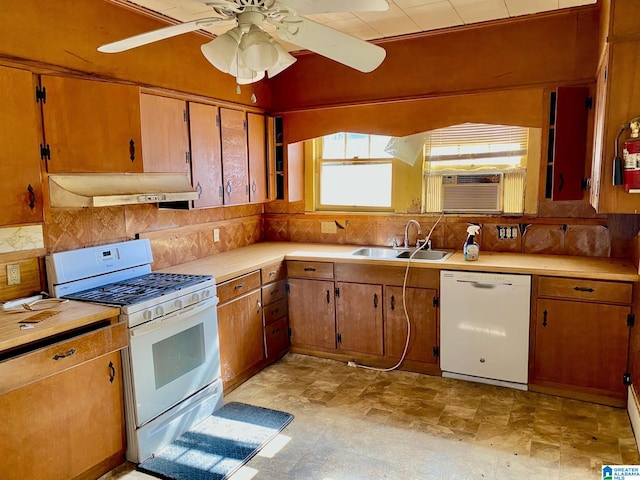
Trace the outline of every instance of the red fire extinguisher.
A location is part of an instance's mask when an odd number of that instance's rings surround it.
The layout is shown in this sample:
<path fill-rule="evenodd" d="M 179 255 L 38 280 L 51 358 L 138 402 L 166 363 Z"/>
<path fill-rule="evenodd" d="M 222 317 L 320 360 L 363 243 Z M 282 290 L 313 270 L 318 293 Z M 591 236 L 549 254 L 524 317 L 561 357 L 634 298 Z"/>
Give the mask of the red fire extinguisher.
<path fill-rule="evenodd" d="M 628 124 L 631 131 L 631 135 L 624 143 L 623 150 L 624 172 L 624 184 L 625 192 L 640 193 L 640 119 L 635 118 Z"/>

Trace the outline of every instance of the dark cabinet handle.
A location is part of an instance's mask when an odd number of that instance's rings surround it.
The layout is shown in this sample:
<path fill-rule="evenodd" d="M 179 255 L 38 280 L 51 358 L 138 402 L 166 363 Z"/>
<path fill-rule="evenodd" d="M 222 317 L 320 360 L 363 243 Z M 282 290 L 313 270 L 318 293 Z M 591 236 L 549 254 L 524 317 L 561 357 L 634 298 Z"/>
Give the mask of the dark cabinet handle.
<path fill-rule="evenodd" d="M 593 288 L 581 287 L 576 286 L 575 288 L 574 286 L 574 290 L 580 292 L 585 292 L 590 293 L 594 292 L 594 290 Z"/>
<path fill-rule="evenodd" d="M 304 271 L 315 272 L 316 270 L 315 268 L 311 267 L 306 267 L 305 266 Z"/>
<path fill-rule="evenodd" d="M 131 139 L 129 143 L 129 151 L 131 163 L 135 161 L 135 143 L 133 139 Z"/>
<path fill-rule="evenodd" d="M 330 294 L 330 290 L 327 290 L 326 293 L 326 298 L 328 305 L 330 302 L 330 298 L 331 300 Z"/>
<path fill-rule="evenodd" d="M 202 195 L 202 191 L 203 191 L 201 184 L 198 182 L 195 188 L 196 192 L 197 191 L 199 199 Z"/>
<path fill-rule="evenodd" d="M 115 368 L 112 362 L 110 360 L 109 364 L 110 374 L 109 379 L 110 383 L 113 383 L 115 376 L 116 373 Z"/>
<path fill-rule="evenodd" d="M 374 294 L 373 297 L 373 302 L 374 308 L 377 308 L 378 306 L 378 298 L 377 294 Z"/>
<path fill-rule="evenodd" d="M 564 184 L 564 178 L 563 174 L 559 174 L 559 178 L 560 182 L 558 187 L 558 191 L 561 192 L 563 188 Z"/>
<path fill-rule="evenodd" d="M 65 353 L 61 354 L 57 354 L 53 357 L 52 357 L 55 361 L 74 355 L 76 352 L 76 350 L 72 348 L 73 349 L 71 349 Z"/>
<path fill-rule="evenodd" d="M 269 274 L 269 276 L 272 276 L 277 274 L 277 270 L 273 270 L 275 271 L 270 271 Z"/>
<path fill-rule="evenodd" d="M 228 195 L 231 195 L 232 191 L 232 186 L 230 181 L 228 181 L 226 186 L 226 190 Z"/>
<path fill-rule="evenodd" d="M 280 309 L 278 308 L 274 308 L 276 309 L 271 310 L 271 315 L 274 315 L 278 313 Z"/>
<path fill-rule="evenodd" d="M 395 298 L 392 294 L 390 301 L 391 299 L 391 310 L 395 310 Z"/>
<path fill-rule="evenodd" d="M 253 180 L 252 187 L 251 187 L 254 194 L 257 190 L 257 184 L 255 180 Z"/>
<path fill-rule="evenodd" d="M 27 188 L 27 189 L 29 196 L 29 207 L 32 211 L 34 209 L 36 201 L 36 196 L 33 188 L 31 184 L 29 184 Z"/>
<path fill-rule="evenodd" d="M 234 290 L 236 290 L 244 287 L 244 283 L 240 283 L 234 286 Z"/>
<path fill-rule="evenodd" d="M 543 315 L 543 320 L 542 324 L 544 328 L 545 327 L 547 326 L 547 317 L 548 313 L 547 310 L 544 310 Z"/>

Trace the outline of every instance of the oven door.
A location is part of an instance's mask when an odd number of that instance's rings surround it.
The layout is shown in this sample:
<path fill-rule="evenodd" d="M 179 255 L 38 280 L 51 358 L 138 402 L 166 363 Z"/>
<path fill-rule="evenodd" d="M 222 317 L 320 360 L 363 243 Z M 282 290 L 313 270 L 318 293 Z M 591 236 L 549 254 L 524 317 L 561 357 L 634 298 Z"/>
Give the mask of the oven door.
<path fill-rule="evenodd" d="M 220 376 L 220 365 L 216 306 L 219 298 L 213 297 L 194 305 L 148 323 L 130 329 L 130 349 L 131 369 L 136 421 L 137 427 L 142 425 L 209 384 Z"/>

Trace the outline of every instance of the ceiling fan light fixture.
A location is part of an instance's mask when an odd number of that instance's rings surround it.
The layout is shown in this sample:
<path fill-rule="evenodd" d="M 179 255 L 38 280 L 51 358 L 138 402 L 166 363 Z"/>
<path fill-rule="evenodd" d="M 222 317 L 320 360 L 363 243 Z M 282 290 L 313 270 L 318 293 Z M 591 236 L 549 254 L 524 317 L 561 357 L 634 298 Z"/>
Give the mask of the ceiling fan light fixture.
<path fill-rule="evenodd" d="M 251 25 L 249 32 L 243 35 L 240 44 L 240 55 L 245 66 L 256 71 L 264 71 L 273 67 L 278 62 L 279 54 L 274 44 L 276 44 L 270 36 L 256 25 Z"/>
<path fill-rule="evenodd" d="M 262 80 L 265 76 L 265 71 L 256 71 L 245 69 L 236 76 L 236 83 L 239 85 L 244 85 L 253 83 Z"/>
<path fill-rule="evenodd" d="M 270 79 L 271 78 L 283 71 L 298 60 L 288 52 L 278 43 L 272 40 L 275 48 L 278 53 L 278 58 L 275 64 L 271 68 L 267 69 L 267 73 Z"/>
<path fill-rule="evenodd" d="M 225 73 L 230 73 L 232 67 L 238 52 L 240 40 L 242 33 L 239 27 L 235 27 L 205 44 L 201 45 L 201 51 L 207 60 L 219 70 Z"/>

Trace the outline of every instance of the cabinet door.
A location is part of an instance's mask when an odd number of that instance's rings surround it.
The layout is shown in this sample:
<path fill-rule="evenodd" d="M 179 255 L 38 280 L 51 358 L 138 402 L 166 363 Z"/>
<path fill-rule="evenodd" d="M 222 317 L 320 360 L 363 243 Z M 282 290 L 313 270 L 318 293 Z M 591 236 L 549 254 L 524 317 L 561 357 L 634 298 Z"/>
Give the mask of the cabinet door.
<path fill-rule="evenodd" d="M 142 133 L 142 153 L 145 172 L 156 172 L 191 173 L 189 158 L 189 141 L 186 102 L 183 100 L 142 93 L 139 98 Z"/>
<path fill-rule="evenodd" d="M 336 334 L 334 288 L 334 283 L 330 281 L 299 279 L 289 279 L 289 323 L 291 330 L 291 345 L 302 345 L 319 347 L 330 349 L 336 349 Z"/>
<path fill-rule="evenodd" d="M 114 465 L 107 465 L 106 469 L 113 468 L 124 460 L 124 416 L 120 353 L 114 352 L 0 396 L 0 410 L 11 413 L 0 422 L 0 471 L 4 480 L 75 478 L 114 456 Z M 106 472 L 93 470 L 94 478 Z"/>
<path fill-rule="evenodd" d="M 337 325 L 339 349 L 349 351 L 377 355 L 383 355 L 384 351 L 383 344 L 383 316 L 382 285 L 377 285 L 346 283 L 338 282 L 337 286 L 339 293 L 337 300 Z"/>
<path fill-rule="evenodd" d="M 261 361 L 264 357 L 264 345 L 262 321 L 261 294 L 258 290 L 218 307 L 219 336 L 222 378 L 225 383 L 230 381 Z"/>
<path fill-rule="evenodd" d="M 218 107 L 211 105 L 190 102 L 189 107 L 189 126 L 191 141 L 191 159 L 192 183 L 194 187 L 200 194 L 200 198 L 193 203 L 196 208 L 222 206 L 223 200 L 221 146 Z"/>
<path fill-rule="evenodd" d="M 39 139 L 38 114 L 34 96 L 35 83 L 31 72 L 15 69 L 1 67 L 0 72 L 0 90 L 2 97 L 2 108 L 0 108 L 0 122 L 3 126 L 0 130 L 0 145 L 2 145 L 4 159 L 0 163 L 0 176 L 2 180 L 2 196 L 0 196 L 0 225 L 43 222 L 43 212 L 40 163 L 38 151 Z"/>
<path fill-rule="evenodd" d="M 220 107 L 222 153 L 224 200 L 224 205 L 237 205 L 249 202 L 248 167 L 246 119 L 245 112 Z"/>
<path fill-rule="evenodd" d="M 629 334 L 627 319 L 631 307 L 561 300 L 539 299 L 537 303 L 537 311 L 535 345 L 534 376 L 536 380 L 555 382 L 560 384 L 598 389 L 610 392 L 624 393 L 627 389 L 621 380 L 626 369 Z"/>
<path fill-rule="evenodd" d="M 267 171 L 266 142 L 266 123 L 264 115 L 249 113 L 247 115 L 248 141 L 249 169 L 250 202 L 255 203 L 267 202 Z"/>
<path fill-rule="evenodd" d="M 433 304 L 436 294 L 436 290 L 407 287 L 405 292 L 407 311 L 411 326 L 411 331 L 406 359 L 429 363 L 437 363 L 437 358 L 434 354 L 434 349 L 437 345 L 437 318 L 436 309 Z M 396 286 L 386 286 L 385 291 L 385 351 L 386 355 L 397 358 L 401 357 L 405 347 L 407 332 L 407 323 L 403 303 L 403 288 Z"/>
<path fill-rule="evenodd" d="M 138 87 L 104 82 L 63 77 L 41 76 L 41 84 L 46 90 L 46 101 L 42 106 L 45 140 L 50 149 L 50 158 L 47 162 L 47 170 L 51 173 L 105 172 L 142 172 L 143 166 L 140 151 L 141 140 L 139 91 Z"/>

